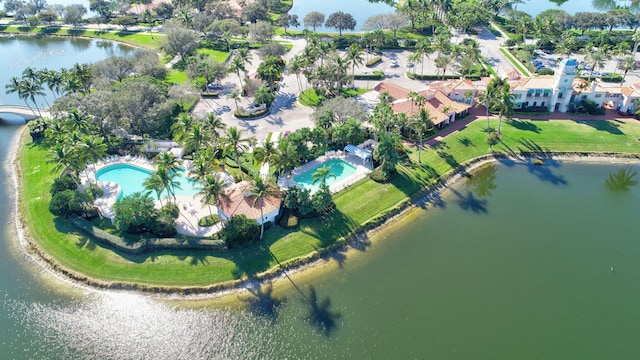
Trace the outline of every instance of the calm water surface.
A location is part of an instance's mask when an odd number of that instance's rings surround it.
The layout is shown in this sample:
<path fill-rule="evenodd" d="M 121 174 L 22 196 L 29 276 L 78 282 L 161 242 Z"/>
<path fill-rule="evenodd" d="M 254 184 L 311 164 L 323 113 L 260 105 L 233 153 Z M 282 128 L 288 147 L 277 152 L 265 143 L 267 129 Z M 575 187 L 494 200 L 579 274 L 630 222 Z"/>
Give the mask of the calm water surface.
<path fill-rule="evenodd" d="M 576 12 L 599 12 L 593 6 L 591 0 L 568 0 L 564 1 L 536 0 L 528 0 L 523 3 L 518 5 L 518 10 L 526 12 L 535 17 L 539 13 L 548 9 L 556 9 L 563 10 L 573 16 Z"/>
<path fill-rule="evenodd" d="M 322 1 L 312 0 L 294 0 L 292 9 L 288 12 L 293 15 L 298 15 L 300 25 L 299 30 L 304 28 L 303 18 L 310 12 L 319 11 L 325 15 L 325 21 L 333 12 L 341 11 L 352 15 L 356 21 L 356 26 L 355 31 L 361 31 L 361 27 L 369 17 L 380 14 L 394 12 L 395 9 L 383 3 L 371 3 L 366 0 L 326 0 Z M 317 28 L 317 31 L 330 32 L 337 32 L 336 29 L 322 28 Z"/>

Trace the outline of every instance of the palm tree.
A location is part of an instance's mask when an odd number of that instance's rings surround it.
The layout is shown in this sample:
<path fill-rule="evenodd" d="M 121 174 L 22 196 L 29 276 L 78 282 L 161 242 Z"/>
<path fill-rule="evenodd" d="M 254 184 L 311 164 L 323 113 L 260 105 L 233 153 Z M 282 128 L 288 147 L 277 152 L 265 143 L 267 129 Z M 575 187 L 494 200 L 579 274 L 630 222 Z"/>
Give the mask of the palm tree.
<path fill-rule="evenodd" d="M 297 54 L 289 61 L 288 66 L 290 72 L 295 74 L 296 76 L 297 83 L 298 87 L 298 92 L 302 92 L 302 86 L 300 78 L 300 75 L 304 66 L 304 62 L 305 62 L 304 58 L 299 54 Z"/>
<path fill-rule="evenodd" d="M 595 52 L 586 53 L 585 62 L 592 66 L 591 70 L 589 74 L 588 81 L 590 81 L 593 73 L 596 68 L 602 69 L 608 59 L 608 57 L 603 51 L 599 50 Z"/>
<path fill-rule="evenodd" d="M 264 239 L 263 238 L 264 230 L 264 215 L 263 213 L 264 203 L 268 198 L 273 197 L 278 195 L 278 192 L 272 187 L 270 183 L 264 180 L 260 176 L 253 178 L 253 184 L 251 188 L 249 197 L 253 199 L 253 207 L 259 206 L 260 210 L 261 218 L 261 227 L 260 240 Z"/>
<path fill-rule="evenodd" d="M 352 69 L 352 73 L 353 83 L 355 87 L 355 80 L 354 76 L 355 72 L 355 67 L 363 64 L 364 60 L 363 55 L 363 49 L 359 43 L 353 43 L 347 50 L 345 57 L 347 63 L 351 65 Z"/>
<path fill-rule="evenodd" d="M 226 136 L 224 140 L 228 147 L 234 155 L 233 160 L 237 165 L 240 172 L 241 179 L 243 176 L 242 166 L 239 160 L 239 154 L 247 149 L 246 144 L 248 140 L 242 138 L 243 132 L 236 127 L 229 127 L 226 132 Z"/>
<path fill-rule="evenodd" d="M 274 155 L 270 164 L 274 166 L 274 168 L 278 174 L 285 174 L 290 176 L 292 170 L 300 164 L 300 156 L 295 145 L 287 141 L 283 141 L 278 144 L 278 151 L 274 153 Z"/>
<path fill-rule="evenodd" d="M 419 136 L 419 140 L 420 142 L 418 150 L 418 160 L 421 164 L 421 150 L 423 146 L 423 139 L 424 135 L 427 131 L 433 127 L 433 123 L 428 112 L 425 108 L 421 108 L 419 114 L 413 120 L 412 124 L 414 128 L 417 132 Z"/>
<path fill-rule="evenodd" d="M 79 150 L 83 155 L 86 159 L 92 162 L 93 166 L 94 173 L 97 171 L 95 166 L 96 162 L 103 158 L 107 155 L 107 145 L 103 143 L 103 139 L 96 136 L 92 136 L 86 135 L 82 137 L 82 141 L 78 144 Z"/>
<path fill-rule="evenodd" d="M 414 91 L 410 91 L 407 95 L 407 99 L 411 102 L 411 108 L 410 110 L 413 115 L 413 107 L 418 96 L 420 96 L 420 94 Z"/>
<path fill-rule="evenodd" d="M 446 79 L 445 78 L 447 67 L 452 65 L 454 63 L 455 57 L 445 54 L 438 56 L 435 60 L 435 65 L 437 68 L 442 69 L 442 80 Z"/>
<path fill-rule="evenodd" d="M 195 122 L 196 122 L 196 118 L 186 113 L 182 113 L 176 118 L 174 123 L 172 124 L 170 129 L 173 135 L 173 139 L 177 142 L 183 141 L 183 139 L 191 129 Z"/>
<path fill-rule="evenodd" d="M 240 96 L 240 92 L 238 89 L 234 88 L 233 88 L 226 97 L 229 99 L 233 99 L 235 103 L 236 109 L 236 111 L 239 111 L 238 100 Z"/>
<path fill-rule="evenodd" d="M 252 65 L 251 64 L 252 56 L 250 50 L 246 47 L 242 47 L 235 50 L 233 56 L 238 58 L 241 59 L 245 74 L 245 77 L 248 77 L 246 68 L 246 64 Z"/>
<path fill-rule="evenodd" d="M 199 153 L 198 156 L 194 157 L 189 170 L 189 177 L 190 177 L 199 181 L 209 174 L 213 172 L 214 170 L 212 165 L 212 161 L 206 156 L 207 152 Z"/>
<path fill-rule="evenodd" d="M 203 128 L 206 132 L 212 139 L 216 140 L 220 138 L 220 132 L 218 131 L 223 131 L 226 127 L 226 125 L 219 116 L 214 113 L 208 113 L 205 118 L 202 122 Z"/>
<path fill-rule="evenodd" d="M 243 59 L 237 56 L 233 56 L 231 59 L 230 65 L 230 69 L 236 73 L 238 77 L 239 81 L 239 86 L 242 87 L 243 85 L 242 78 L 240 74 L 241 71 L 246 73 L 246 70 Z"/>
<path fill-rule="evenodd" d="M 430 42 L 425 39 L 421 39 L 416 45 L 415 52 L 414 51 L 415 56 L 420 58 L 421 68 L 421 76 L 423 76 L 424 75 L 423 70 L 424 69 L 425 55 L 428 59 L 430 57 L 427 55 L 433 52 Z"/>
<path fill-rule="evenodd" d="M 180 182 L 175 179 L 180 176 L 177 172 L 168 170 L 168 169 L 162 166 L 159 166 L 154 174 L 158 177 L 158 181 L 162 184 L 163 193 L 166 189 L 168 196 L 173 198 L 174 202 L 176 202 L 175 189 L 181 189 Z"/>
<path fill-rule="evenodd" d="M 634 69 L 636 65 L 636 60 L 634 56 L 627 56 L 622 59 L 622 62 L 618 65 L 624 72 L 620 85 L 623 85 L 625 79 L 628 72 L 629 71 Z"/>
<path fill-rule="evenodd" d="M 514 25 L 516 31 L 521 33 L 522 34 L 522 38 L 523 44 L 526 44 L 526 34 L 529 29 L 532 28 L 533 23 L 531 17 L 528 15 L 522 15 L 516 19 L 516 21 Z"/>
<path fill-rule="evenodd" d="M 152 174 L 146 178 L 143 184 L 146 190 L 155 192 L 157 198 L 160 202 L 161 207 L 163 207 L 162 198 L 162 193 L 165 189 L 163 180 L 157 172 Z"/>
<path fill-rule="evenodd" d="M 32 107 L 28 104 L 24 86 L 25 85 L 19 78 L 15 76 L 11 78 L 9 83 L 5 85 L 6 90 L 6 94 L 17 93 L 19 98 L 24 101 L 25 105 L 32 111 L 33 111 Z"/>
<path fill-rule="evenodd" d="M 185 154 L 190 154 L 198 151 L 205 145 L 210 137 L 200 124 L 194 124 L 191 128 L 189 132 L 184 133 L 184 134 L 181 138 L 181 145 L 183 146 Z"/>
<path fill-rule="evenodd" d="M 84 93 L 88 93 L 90 91 L 92 75 L 92 70 L 90 66 L 86 64 L 82 64 L 76 63 L 70 70 L 70 76 L 78 80 L 82 87 Z"/>
<path fill-rule="evenodd" d="M 22 85 L 22 90 L 26 98 L 29 98 L 34 104 L 40 116 L 42 115 L 36 101 L 36 96 L 43 96 L 43 98 L 45 94 L 41 85 L 38 81 L 29 79 L 21 80 Z"/>
<path fill-rule="evenodd" d="M 501 124 L 503 116 L 509 117 L 512 113 L 515 102 L 515 95 L 511 93 L 508 89 L 502 88 L 503 90 L 495 95 L 494 104 L 499 116 L 498 128 L 497 131 L 499 135 L 501 132 Z"/>
<path fill-rule="evenodd" d="M 48 163 L 53 163 L 54 165 L 52 172 L 63 175 L 67 173 L 71 174 L 74 182 L 78 185 L 77 176 L 80 161 L 76 150 L 65 144 L 57 144 L 49 151 L 49 156 Z"/>
<path fill-rule="evenodd" d="M 317 168 L 315 172 L 312 175 L 312 184 L 316 184 L 319 181 L 321 186 L 326 186 L 326 182 L 328 177 L 336 178 L 336 174 L 332 173 L 331 174 L 332 167 L 325 164 L 321 167 Z"/>
<path fill-rule="evenodd" d="M 164 151 L 157 154 L 153 161 L 153 162 L 158 168 L 162 167 L 167 171 L 172 173 L 176 173 L 181 170 L 182 163 L 181 159 L 176 158 L 174 154 L 167 151 Z"/>
<path fill-rule="evenodd" d="M 201 195 L 201 203 L 208 205 L 210 216 L 213 217 L 211 206 L 217 206 L 219 199 L 228 199 L 228 195 L 222 190 L 225 188 L 225 183 L 215 174 L 208 174 L 202 178 L 198 181 L 200 186 L 200 190 L 195 196 Z"/>
<path fill-rule="evenodd" d="M 278 149 L 272 141 L 266 141 L 262 147 L 256 147 L 253 151 L 253 157 L 255 161 L 262 164 L 271 162 L 278 151 Z"/>

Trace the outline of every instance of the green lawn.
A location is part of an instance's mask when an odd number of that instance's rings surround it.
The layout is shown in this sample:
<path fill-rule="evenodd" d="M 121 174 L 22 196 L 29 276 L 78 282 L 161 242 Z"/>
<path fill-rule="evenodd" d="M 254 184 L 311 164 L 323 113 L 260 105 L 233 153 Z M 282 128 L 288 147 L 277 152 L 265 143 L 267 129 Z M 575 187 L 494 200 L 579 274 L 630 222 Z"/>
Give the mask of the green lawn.
<path fill-rule="evenodd" d="M 215 61 L 220 62 L 224 62 L 226 61 L 228 56 L 229 56 L 229 52 L 216 50 L 207 48 L 199 48 L 195 51 L 198 53 L 206 54 L 212 57 Z"/>
<path fill-rule="evenodd" d="M 101 39 L 117 41 L 137 46 L 153 49 L 158 49 L 160 45 L 158 40 L 162 37 L 158 34 L 142 33 L 126 31 L 116 31 L 98 30 L 56 26 L 44 27 L 44 26 L 32 28 L 26 26 L 10 25 L 0 25 L 0 31 L 7 33 L 43 34 L 47 34 L 65 36 L 84 36 Z"/>
<path fill-rule="evenodd" d="M 29 142 L 25 131 L 26 145 L 21 154 L 20 164 L 24 172 L 24 186 L 22 190 L 22 210 L 29 226 L 29 231 L 45 251 L 66 268 L 106 281 L 140 282 L 162 286 L 207 285 L 241 278 L 261 272 L 275 265 L 267 249 L 271 250 L 281 262 L 289 262 L 324 248 L 341 244 L 341 240 L 353 231 L 419 194 L 428 185 L 457 165 L 462 164 L 475 157 L 489 153 L 489 148 L 485 141 L 486 120 L 479 120 L 449 136 L 437 148 L 422 151 L 422 164 L 417 163 L 418 152 L 413 148 L 409 149 L 409 155 L 398 168 L 398 174 L 387 184 L 378 184 L 366 178 L 335 196 L 336 210 L 324 217 L 302 220 L 298 230 L 285 230 L 277 226 L 266 232 L 264 241 L 258 245 L 248 249 L 216 253 L 211 251 L 172 251 L 154 252 L 141 256 L 127 255 L 99 245 L 70 226 L 63 220 L 54 218 L 48 211 L 49 185 L 52 181 L 51 164 L 46 163 L 46 150 Z M 505 121 L 502 125 L 502 142 L 494 147 L 495 151 L 506 154 L 517 154 L 523 151 L 533 152 L 550 151 L 640 153 L 640 124 L 611 121 L 582 123 L 571 121 Z M 493 119 L 492 128 L 498 126 Z"/>

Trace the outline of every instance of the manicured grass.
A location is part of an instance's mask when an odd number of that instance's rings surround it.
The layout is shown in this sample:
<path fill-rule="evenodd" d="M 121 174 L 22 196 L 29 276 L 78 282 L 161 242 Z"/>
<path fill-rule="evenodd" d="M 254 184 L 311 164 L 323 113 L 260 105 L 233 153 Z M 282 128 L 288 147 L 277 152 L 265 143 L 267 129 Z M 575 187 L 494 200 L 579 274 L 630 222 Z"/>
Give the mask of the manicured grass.
<path fill-rule="evenodd" d="M 46 252 L 67 268 L 102 280 L 139 282 L 168 286 L 206 285 L 245 277 L 266 270 L 276 265 L 267 248 L 281 261 L 285 263 L 336 243 L 340 239 L 347 236 L 354 230 L 417 195 L 429 184 L 458 165 L 478 156 L 490 153 L 489 147 L 485 142 L 487 121 L 481 118 L 441 141 L 437 147 L 423 150 L 421 164 L 417 163 L 418 154 L 415 148 L 408 149 L 409 154 L 398 167 L 398 172 L 389 183 L 381 184 L 365 179 L 333 197 L 337 208 L 325 217 L 301 220 L 298 230 L 286 230 L 277 226 L 266 232 L 264 241 L 248 249 L 223 252 L 203 251 L 171 251 L 155 252 L 140 256 L 126 255 L 101 246 L 77 231 L 64 220 L 53 217 L 48 210 L 49 195 L 48 190 L 53 177 L 50 164 L 46 162 L 46 149 L 29 143 L 26 131 L 26 145 L 22 152 L 20 163 L 24 173 L 24 185 L 21 191 L 23 212 L 31 234 Z M 564 121 L 503 121 L 501 142 L 494 147 L 494 151 L 506 154 L 517 154 L 523 151 L 534 152 L 549 151 L 640 153 L 640 124 L 611 121 L 582 122 Z M 497 128 L 497 120 L 493 119 L 490 127 Z"/>
<path fill-rule="evenodd" d="M 161 35 L 157 34 L 143 33 L 124 31 L 116 31 L 100 30 L 53 26 L 49 27 L 37 27 L 31 28 L 26 26 L 10 25 L 1 25 L 0 32 L 10 33 L 41 34 L 46 34 L 64 36 L 84 36 L 121 42 L 150 49 L 158 49 L 160 45 L 159 42 Z"/>
<path fill-rule="evenodd" d="M 165 81 L 169 83 L 181 84 L 185 83 L 189 80 L 187 75 L 185 71 L 182 71 L 174 69 L 169 69 Z"/>
<path fill-rule="evenodd" d="M 196 52 L 206 54 L 212 57 L 215 61 L 220 62 L 224 62 L 226 61 L 228 56 L 229 56 L 229 52 L 216 50 L 207 48 L 198 48 Z"/>
<path fill-rule="evenodd" d="M 508 50 L 501 47 L 502 48 L 499 48 L 500 52 L 508 59 L 510 63 L 518 69 L 518 71 L 525 76 L 531 76 L 530 71 L 523 67 L 523 66 Z"/>
<path fill-rule="evenodd" d="M 320 105 L 324 99 L 324 97 L 320 95 L 319 96 L 315 90 L 316 89 L 310 88 L 301 92 L 298 98 L 299 102 L 303 105 L 312 107 L 316 107 Z"/>

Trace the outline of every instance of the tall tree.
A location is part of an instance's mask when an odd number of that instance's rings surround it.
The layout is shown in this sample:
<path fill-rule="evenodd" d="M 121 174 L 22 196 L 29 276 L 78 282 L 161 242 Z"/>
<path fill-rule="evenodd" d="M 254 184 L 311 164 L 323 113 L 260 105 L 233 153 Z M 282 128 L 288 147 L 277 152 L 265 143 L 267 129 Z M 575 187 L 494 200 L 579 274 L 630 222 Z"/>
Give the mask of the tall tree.
<path fill-rule="evenodd" d="M 250 198 L 252 198 L 253 206 L 256 207 L 256 206 L 260 208 L 261 220 L 261 225 L 260 240 L 264 239 L 263 238 L 264 232 L 264 223 L 265 223 L 263 211 L 265 202 L 268 198 L 273 197 L 278 195 L 278 192 L 269 183 L 258 176 L 253 179 L 253 184 L 250 191 Z"/>
<path fill-rule="evenodd" d="M 339 35 L 341 36 L 343 30 L 354 30 L 356 25 L 356 21 L 351 14 L 345 13 L 340 11 L 330 14 L 325 23 L 325 26 L 329 28 L 333 28 L 339 31 Z"/>
<path fill-rule="evenodd" d="M 310 12 L 304 17 L 303 22 L 305 28 L 312 27 L 314 32 L 316 31 L 317 27 L 321 27 L 324 24 L 325 20 L 325 15 L 322 13 L 317 11 L 314 11 Z"/>
<path fill-rule="evenodd" d="M 220 199 L 228 199 L 228 195 L 223 191 L 226 185 L 216 174 L 207 174 L 202 178 L 198 181 L 200 186 L 200 190 L 195 196 L 201 196 L 200 202 L 208 206 L 209 210 L 210 216 L 213 217 L 211 206 L 217 206 Z"/>

